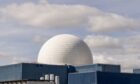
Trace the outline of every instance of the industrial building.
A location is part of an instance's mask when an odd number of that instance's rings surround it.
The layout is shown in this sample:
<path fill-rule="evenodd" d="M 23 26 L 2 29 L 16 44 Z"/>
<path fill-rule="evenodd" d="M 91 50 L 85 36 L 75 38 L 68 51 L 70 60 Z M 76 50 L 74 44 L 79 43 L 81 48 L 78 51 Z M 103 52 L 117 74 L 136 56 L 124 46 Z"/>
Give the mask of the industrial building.
<path fill-rule="evenodd" d="M 0 67 L 0 80 L 1 82 L 6 81 L 4 82 L 11 81 L 23 81 L 21 80 L 36 81 L 41 80 L 41 81 L 45 79 L 45 75 L 51 75 L 50 77 L 52 76 L 51 80 L 50 78 L 46 79 L 48 82 L 48 80 L 52 81 L 50 80 L 54 81 L 55 76 L 57 76 L 61 77 L 60 82 L 61 84 L 65 84 L 67 83 L 66 79 L 67 81 L 67 66 L 63 65 L 65 66 L 61 65 L 63 66 L 59 65 L 51 65 L 39 64 L 25 63 L 21 63 L 19 64 L 15 64 L 11 65 L 3 66 Z"/>
<path fill-rule="evenodd" d="M 0 84 L 140 84 L 140 74 L 136 73 L 122 73 L 119 65 L 101 64 L 96 64 L 79 66 L 65 65 L 53 65 L 33 63 L 18 63 L 20 64 L 16 64 L 3 66 L 0 67 Z"/>
<path fill-rule="evenodd" d="M 79 38 L 75 36 L 66 34 L 61 34 L 63 35 L 58 35 L 52 38 L 45 43 L 40 50 L 37 61 L 37 63 L 22 63 L 10 65 L 2 66 L 0 66 L 0 84 L 140 84 L 140 69 L 134 69 L 134 73 L 122 73 L 121 70 L 121 66 L 119 65 L 105 64 L 93 64 L 93 61 L 92 54 L 89 48 L 84 41 Z"/>

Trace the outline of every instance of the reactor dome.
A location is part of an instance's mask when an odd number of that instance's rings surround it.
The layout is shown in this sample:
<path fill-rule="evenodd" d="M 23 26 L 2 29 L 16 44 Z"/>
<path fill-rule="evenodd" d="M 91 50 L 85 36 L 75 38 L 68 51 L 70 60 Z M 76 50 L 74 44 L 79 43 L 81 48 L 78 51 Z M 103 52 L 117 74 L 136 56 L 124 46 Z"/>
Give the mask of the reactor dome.
<path fill-rule="evenodd" d="M 77 37 L 73 35 L 65 34 L 60 34 L 62 35 L 58 35 L 53 37 L 46 42 L 42 47 L 39 53 L 38 58 L 38 63 L 50 64 L 61 65 L 67 64 L 72 65 L 85 65 L 92 64 L 93 62 L 93 60 L 91 52 L 89 48 L 84 41 Z"/>

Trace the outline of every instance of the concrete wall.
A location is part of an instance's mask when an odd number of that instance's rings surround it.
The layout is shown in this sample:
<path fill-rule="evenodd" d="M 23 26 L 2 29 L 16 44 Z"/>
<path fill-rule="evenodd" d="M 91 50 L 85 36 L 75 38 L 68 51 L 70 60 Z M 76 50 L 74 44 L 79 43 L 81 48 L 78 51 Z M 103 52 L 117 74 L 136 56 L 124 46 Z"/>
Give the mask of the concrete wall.
<path fill-rule="evenodd" d="M 53 82 L 41 81 L 27 81 L 27 83 L 25 84 L 56 84 Z"/>

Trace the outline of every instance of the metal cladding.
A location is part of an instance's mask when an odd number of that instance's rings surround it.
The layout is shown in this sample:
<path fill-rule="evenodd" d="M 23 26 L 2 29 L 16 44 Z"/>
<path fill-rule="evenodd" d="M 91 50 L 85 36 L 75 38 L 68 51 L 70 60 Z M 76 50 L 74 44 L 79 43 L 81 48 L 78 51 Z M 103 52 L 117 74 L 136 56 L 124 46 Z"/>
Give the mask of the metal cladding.
<path fill-rule="evenodd" d="M 89 48 L 85 42 L 79 38 L 73 35 L 65 34 L 60 34 L 62 35 L 58 35 L 53 37 L 46 42 L 42 47 L 39 53 L 38 58 L 38 63 L 50 64 L 61 65 L 69 64 L 70 65 L 82 65 L 93 64 L 93 60 L 91 52 Z"/>
<path fill-rule="evenodd" d="M 68 84 L 97 84 L 96 78 L 97 76 L 96 77 L 96 72 L 88 72 L 86 73 L 70 73 L 68 76 Z"/>
<path fill-rule="evenodd" d="M 97 72 L 97 84 L 140 84 L 140 75 L 139 74 L 127 73 L 115 73 L 109 72 L 111 73 L 107 72 Z"/>
<path fill-rule="evenodd" d="M 77 66 L 75 67 L 75 71 L 82 73 L 81 72 L 83 73 L 84 72 L 94 72 L 98 71 L 105 72 L 113 72 L 120 73 L 121 71 L 120 65 L 116 65 L 106 64 L 91 64 L 93 65 L 89 65 Z"/>
<path fill-rule="evenodd" d="M 121 73 L 120 70 L 120 66 L 118 65 L 103 64 L 85 65 L 81 66 L 63 65 L 50 65 L 42 64 L 24 63 L 19 63 L 21 64 L 17 64 L 5 66 L 1 66 L 0 69 L 0 84 L 16 84 L 25 81 L 30 81 L 32 82 L 26 84 L 30 84 L 51 84 L 140 84 L 140 74 L 132 73 Z"/>
<path fill-rule="evenodd" d="M 45 80 L 45 75 L 48 74 L 51 76 L 48 76 L 52 78 L 51 79 L 49 78 L 50 81 L 52 79 L 54 82 L 54 75 L 56 76 L 59 76 L 61 78 L 60 81 L 61 84 L 66 84 L 67 82 L 67 74 L 68 76 L 67 70 L 67 66 L 63 65 L 47 65 L 41 64 L 25 63 L 19 63 L 21 64 L 17 64 L 5 66 L 1 66 L 0 69 L 0 81 L 7 81 L 22 80 L 40 80 L 41 77 L 41 80 Z M 52 75 L 50 74 L 54 74 L 53 75 Z"/>
<path fill-rule="evenodd" d="M 120 73 L 108 72 L 104 72 L 96 71 L 98 72 L 94 72 L 78 73 L 70 73 L 68 76 L 68 84 L 140 84 L 140 76 L 139 74 L 125 73 Z"/>

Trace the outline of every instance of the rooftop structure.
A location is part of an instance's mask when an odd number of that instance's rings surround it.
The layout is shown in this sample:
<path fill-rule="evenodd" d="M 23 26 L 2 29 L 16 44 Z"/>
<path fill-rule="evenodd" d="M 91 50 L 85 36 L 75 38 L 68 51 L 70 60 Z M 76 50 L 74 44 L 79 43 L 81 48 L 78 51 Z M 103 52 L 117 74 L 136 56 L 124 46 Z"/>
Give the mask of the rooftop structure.
<path fill-rule="evenodd" d="M 140 69 L 136 69 L 135 68 L 134 73 L 123 73 L 122 74 L 120 65 L 104 64 L 92 64 L 93 61 L 92 56 L 90 50 L 84 41 L 79 38 L 75 36 L 66 34 L 61 34 L 63 35 L 58 35 L 52 38 L 45 43 L 41 49 L 39 53 L 38 62 L 44 64 L 32 63 L 22 63 L 4 66 L 0 66 L 0 84 L 140 84 Z"/>
<path fill-rule="evenodd" d="M 94 72 L 98 71 L 103 72 L 113 72 L 120 73 L 121 71 L 120 65 L 116 65 L 106 64 L 91 64 L 93 65 L 89 65 L 77 66 L 75 67 L 76 71 L 80 73 L 89 72 Z"/>
<path fill-rule="evenodd" d="M 85 42 L 78 37 L 73 35 L 65 34 L 60 34 L 62 35 L 58 35 L 53 37 L 46 42 L 42 47 L 39 53 L 38 59 L 38 63 L 50 64 L 59 65 L 63 65 L 67 64 L 72 65 L 82 65 L 93 64 L 93 60 L 91 52 L 89 48 Z M 81 59 L 80 60 L 80 61 L 77 60 Z"/>

